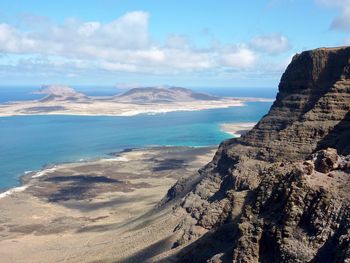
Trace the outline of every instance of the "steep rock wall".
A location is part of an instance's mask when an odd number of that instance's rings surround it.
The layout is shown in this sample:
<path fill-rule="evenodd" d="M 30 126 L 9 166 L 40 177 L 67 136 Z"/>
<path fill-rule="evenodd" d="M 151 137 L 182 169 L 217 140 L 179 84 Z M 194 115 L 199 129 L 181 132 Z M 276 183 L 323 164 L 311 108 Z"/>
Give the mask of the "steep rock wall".
<path fill-rule="evenodd" d="M 179 224 L 175 231 L 179 237 L 173 247 L 181 247 L 178 254 L 172 260 L 183 262 L 342 262 L 350 257 L 349 244 L 349 189 L 350 145 L 350 46 L 339 48 L 323 48 L 304 52 L 295 56 L 281 79 L 278 95 L 268 114 L 249 132 L 243 137 L 226 141 L 221 144 L 212 162 L 201 170 L 201 177 L 181 201 L 175 210 L 184 210 L 188 216 Z M 175 189 L 186 189 L 178 186 L 170 190 L 172 197 L 181 196 Z M 319 169 L 320 163 L 329 168 Z M 335 148 L 324 151 L 328 147 Z M 338 161 L 334 165 L 334 158 Z"/>

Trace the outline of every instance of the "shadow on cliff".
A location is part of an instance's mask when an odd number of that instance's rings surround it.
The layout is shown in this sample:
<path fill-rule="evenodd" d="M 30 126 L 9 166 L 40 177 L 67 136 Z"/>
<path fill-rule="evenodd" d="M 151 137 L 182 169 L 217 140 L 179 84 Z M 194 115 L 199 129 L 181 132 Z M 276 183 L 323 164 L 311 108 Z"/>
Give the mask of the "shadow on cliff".
<path fill-rule="evenodd" d="M 340 224 L 341 225 L 322 247 L 320 248 L 318 252 L 314 258 L 310 263 L 329 263 L 331 258 L 335 262 L 346 262 L 347 255 L 347 250 L 349 247 L 350 243 L 349 239 L 341 238 L 347 235 L 349 222 L 347 220 L 345 215 Z"/>
<path fill-rule="evenodd" d="M 346 78 L 350 77 L 348 72 L 344 72 L 344 68 L 348 65 L 348 58 L 350 55 L 350 49 L 345 49 L 341 51 L 344 54 L 334 53 L 329 53 L 324 65 L 320 61 L 317 65 L 310 53 L 305 53 L 298 55 L 297 59 L 293 59 L 292 63 L 288 66 L 286 71 L 282 76 L 276 100 L 273 106 L 282 106 L 281 102 L 283 102 L 287 96 L 297 93 L 300 94 L 306 93 L 309 97 L 306 103 L 299 109 L 302 115 L 300 117 L 307 112 L 313 109 L 317 103 L 334 85 L 338 81 L 345 75 Z M 299 81 L 301 78 L 303 81 Z"/>
<path fill-rule="evenodd" d="M 338 153 L 343 155 L 347 155 L 350 154 L 350 110 L 345 116 L 342 121 L 339 122 L 329 133 L 325 138 L 319 142 L 317 146 L 317 150 L 324 149 L 328 147 L 334 148 L 337 149 Z"/>
<path fill-rule="evenodd" d="M 243 212 L 243 209 L 241 213 L 233 218 L 229 214 L 224 221 L 216 223 L 211 230 L 199 238 L 199 239 L 183 248 L 175 254 L 161 261 L 162 263 L 170 262 L 189 263 L 204 262 L 215 257 L 212 262 L 220 262 L 225 263 L 232 262 L 233 258 L 233 250 L 236 245 L 236 241 L 239 234 L 238 226 Z M 244 199 L 242 207 L 244 207 L 253 200 L 253 192 L 250 192 Z"/>
<path fill-rule="evenodd" d="M 115 262 L 116 263 L 125 263 L 142 262 L 146 262 L 153 257 L 162 253 L 170 249 L 172 243 L 170 238 L 165 238 L 149 246 L 124 260 L 120 260 Z"/>

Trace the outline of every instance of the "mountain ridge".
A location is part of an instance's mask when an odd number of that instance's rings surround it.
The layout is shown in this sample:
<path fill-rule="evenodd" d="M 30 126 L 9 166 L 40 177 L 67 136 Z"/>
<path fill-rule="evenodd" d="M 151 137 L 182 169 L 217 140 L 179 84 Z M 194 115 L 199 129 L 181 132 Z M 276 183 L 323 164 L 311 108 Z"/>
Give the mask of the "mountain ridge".
<path fill-rule="evenodd" d="M 81 93 L 78 92 L 69 86 L 61 85 L 45 85 L 41 87 L 39 91 L 35 92 L 35 94 L 42 94 L 46 95 L 46 96 L 38 100 L 41 102 L 56 101 L 79 101 L 88 100 L 88 98 L 85 94 Z"/>
<path fill-rule="evenodd" d="M 242 137 L 226 141 L 221 144 L 213 160 L 200 171 L 201 177 L 197 182 L 189 181 L 180 181 L 170 190 L 168 197 L 162 201 L 170 203 L 177 199 L 176 211 L 181 211 L 187 215 L 178 225 L 175 231 L 179 237 L 173 247 L 179 247 L 179 252 L 171 259 L 177 262 L 345 262 L 350 259 L 350 233 L 346 231 L 350 225 L 350 197 L 348 191 L 350 184 L 350 149 L 349 145 L 350 131 L 350 47 L 324 48 L 304 52 L 296 55 L 282 76 L 277 97 L 268 114 L 264 116 L 254 128 Z"/>
<path fill-rule="evenodd" d="M 115 96 L 103 97 L 104 100 L 109 99 L 119 102 L 136 103 L 162 103 L 183 102 L 199 100 L 209 101 L 220 100 L 220 97 L 208 94 L 207 93 L 195 92 L 190 89 L 179 87 L 168 87 L 156 86 L 154 87 L 145 87 L 133 88 Z M 42 94 L 47 95 L 39 100 L 40 102 L 57 101 L 82 101 L 97 100 L 101 98 L 97 97 L 89 97 L 69 86 L 63 85 L 44 85 L 34 94 Z"/>
<path fill-rule="evenodd" d="M 209 101 L 214 100 L 220 100 L 220 98 L 216 96 L 211 95 L 204 93 L 195 92 L 190 89 L 179 87 L 144 87 L 140 88 L 134 88 L 127 91 L 126 92 L 115 97 L 116 100 L 127 102 L 138 103 L 170 103 L 180 101 L 188 101 L 205 100 Z"/>

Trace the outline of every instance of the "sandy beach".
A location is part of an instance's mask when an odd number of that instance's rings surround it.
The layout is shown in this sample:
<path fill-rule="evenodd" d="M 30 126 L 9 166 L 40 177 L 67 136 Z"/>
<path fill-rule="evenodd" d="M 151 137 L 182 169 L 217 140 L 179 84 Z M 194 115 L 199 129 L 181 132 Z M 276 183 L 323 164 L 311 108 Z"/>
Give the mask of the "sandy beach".
<path fill-rule="evenodd" d="M 170 208 L 155 209 L 170 187 L 180 178 L 199 177 L 197 170 L 212 159 L 215 149 L 211 148 L 167 147 L 134 150 L 115 155 L 110 158 L 86 162 L 60 164 L 42 171 L 26 174 L 23 179 L 25 185 L 10 190 L 0 195 L 0 257 L 2 263 L 17 262 L 140 262 L 139 259 L 152 258 L 160 253 L 159 247 L 153 243 L 162 239 L 164 248 L 171 244 L 171 240 L 175 239 L 173 230 L 181 215 L 173 213 Z"/>
<path fill-rule="evenodd" d="M 254 127 L 257 124 L 254 122 L 245 122 L 243 123 L 224 123 L 220 125 L 220 127 L 222 131 L 232 135 L 235 137 L 240 137 Z"/>

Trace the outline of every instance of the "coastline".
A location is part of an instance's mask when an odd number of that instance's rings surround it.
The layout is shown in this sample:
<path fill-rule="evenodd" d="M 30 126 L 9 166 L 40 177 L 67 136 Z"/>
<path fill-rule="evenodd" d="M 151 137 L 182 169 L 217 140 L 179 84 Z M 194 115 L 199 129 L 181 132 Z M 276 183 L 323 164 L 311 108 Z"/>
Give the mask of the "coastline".
<path fill-rule="evenodd" d="M 27 185 L 23 185 L 23 186 L 14 187 L 7 190 L 4 190 L 6 191 L 0 193 L 0 200 L 15 193 L 21 192 L 27 189 L 28 187 Z"/>
<path fill-rule="evenodd" d="M 115 152 L 112 151 L 103 153 L 98 156 L 89 157 L 83 160 L 76 159 L 70 160 L 66 160 L 62 162 L 58 161 L 58 162 L 53 161 L 51 162 L 41 163 L 41 166 L 35 167 L 26 167 L 14 176 L 18 178 L 13 185 L 5 186 L 0 190 L 0 198 L 14 192 L 25 190 L 25 188 L 21 188 L 32 178 L 38 178 L 52 171 L 54 171 L 56 166 L 59 166 L 72 163 L 86 163 L 97 160 L 104 159 L 108 160 L 116 157 L 114 155 L 119 155 L 125 152 L 131 151 L 137 149 L 147 149 L 155 147 L 161 147 L 176 146 L 171 144 L 169 145 L 146 145 L 141 147 L 137 147 L 132 149 L 122 149 Z M 209 147 L 213 146 L 216 147 L 216 145 L 200 145 L 199 148 L 205 147 L 209 146 Z M 191 145 L 190 147 L 196 148 L 196 146 Z M 19 189 L 12 190 L 17 187 Z"/>
<path fill-rule="evenodd" d="M 248 132 L 251 129 L 258 123 L 256 122 L 241 122 L 237 123 L 224 123 L 220 124 L 220 130 L 224 132 L 234 136 L 236 138 L 241 136 Z"/>
<path fill-rule="evenodd" d="M 119 151 L 109 153 L 104 157 L 90 158 L 82 160 L 67 162 L 62 162 L 51 164 L 43 165 L 41 169 L 36 170 L 32 171 L 26 171 L 21 175 L 19 177 L 19 184 L 9 188 L 2 188 L 0 191 L 0 200 L 5 197 L 19 192 L 25 191 L 31 185 L 31 181 L 44 177 L 51 174 L 58 170 L 79 165 L 88 165 L 92 163 L 124 162 L 128 162 L 130 160 L 125 156 L 129 153 L 140 151 L 144 152 L 157 150 L 164 151 L 175 149 L 216 149 L 216 146 L 178 146 L 167 145 L 163 146 L 154 146 L 134 148 L 126 148 Z"/>
<path fill-rule="evenodd" d="M 22 116 L 29 115 L 65 115 L 88 116 L 135 116 L 141 114 L 159 114 L 178 111 L 198 111 L 203 110 L 245 106 L 245 102 L 269 102 L 273 101 L 272 99 L 252 98 L 243 98 L 239 99 L 233 98 L 227 98 L 222 100 L 212 101 L 202 101 L 182 102 L 163 104 L 139 104 L 121 103 L 110 101 L 103 101 L 81 102 L 77 103 L 64 101 L 53 101 L 49 102 L 31 101 L 14 102 L 0 105 L 0 117 Z"/>
<path fill-rule="evenodd" d="M 71 165 L 83 164 L 87 164 L 98 161 L 104 162 L 115 161 L 127 161 L 127 159 L 123 157 L 118 157 L 118 155 L 127 152 L 138 149 L 142 149 L 144 150 L 149 149 L 147 147 L 143 148 L 134 148 L 124 149 L 119 152 L 108 153 L 107 156 L 111 157 L 103 157 L 80 160 L 73 161 L 69 162 L 61 162 L 52 164 L 48 164 L 44 165 L 40 169 L 32 171 L 26 171 L 21 175 L 19 177 L 19 185 L 14 186 L 9 188 L 0 188 L 0 200 L 5 197 L 14 193 L 19 192 L 26 190 L 29 186 L 29 182 L 33 179 L 40 178 L 38 177 L 43 177 L 48 174 L 57 170 L 57 169 Z"/>
<path fill-rule="evenodd" d="M 130 257 L 135 251 L 139 251 L 151 245 L 157 240 L 173 236 L 173 230 L 181 216 L 173 213 L 171 206 L 165 206 L 159 213 L 155 209 L 172 185 L 181 178 L 196 180 L 200 177 L 198 169 L 210 161 L 216 151 L 216 147 L 157 147 L 155 148 L 131 150 L 112 157 L 86 162 L 64 164 L 44 170 L 33 173 L 27 184 L 20 187 L 11 189 L 0 201 L 0 232 L 0 253 L 4 262 L 38 262 L 44 258 L 48 259 L 53 262 L 98 262 L 106 260 L 112 255 L 114 260 L 119 260 Z M 57 236 L 61 245 L 57 246 Z M 126 247 L 133 248 L 126 251 Z M 158 226 L 155 232 L 154 226 Z"/>

